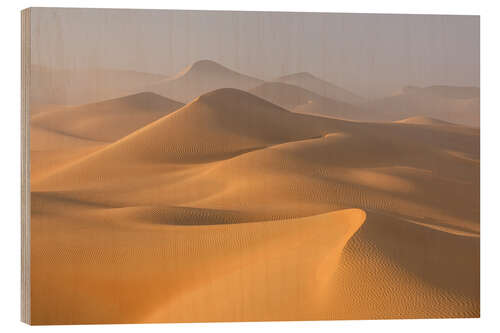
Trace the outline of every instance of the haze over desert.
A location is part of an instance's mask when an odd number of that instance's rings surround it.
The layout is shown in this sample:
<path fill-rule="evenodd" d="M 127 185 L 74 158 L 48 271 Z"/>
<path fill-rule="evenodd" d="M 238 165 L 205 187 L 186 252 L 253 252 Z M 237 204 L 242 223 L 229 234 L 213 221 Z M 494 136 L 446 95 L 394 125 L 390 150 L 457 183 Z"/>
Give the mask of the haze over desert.
<path fill-rule="evenodd" d="M 31 231 L 31 324 L 56 324 L 382 319 L 480 317 L 480 167 L 479 88 L 472 79 L 470 85 L 442 84 L 442 79 L 424 86 L 414 86 L 410 80 L 389 94 L 368 96 L 317 74 L 302 70 L 309 65 L 284 67 L 300 70 L 274 70 L 265 78 L 256 70 L 245 72 L 221 61 L 201 57 L 170 76 L 160 69 L 154 73 L 127 68 L 32 65 L 33 78 L 30 113 Z M 389 73 L 374 90 L 387 91 L 401 73 Z M 186 43 L 197 42 L 209 49 L 224 46 L 190 36 Z M 156 58 L 154 48 L 140 55 L 148 67 Z M 326 58 L 320 69 L 332 73 Z M 191 46 L 187 55 L 197 54 L 199 46 Z M 116 62 L 125 62 L 127 55 L 118 55 Z M 299 55 L 313 52 L 306 48 L 297 51 Z M 329 45 L 325 54 L 336 55 Z M 346 47 L 354 47 L 343 36 Z"/>

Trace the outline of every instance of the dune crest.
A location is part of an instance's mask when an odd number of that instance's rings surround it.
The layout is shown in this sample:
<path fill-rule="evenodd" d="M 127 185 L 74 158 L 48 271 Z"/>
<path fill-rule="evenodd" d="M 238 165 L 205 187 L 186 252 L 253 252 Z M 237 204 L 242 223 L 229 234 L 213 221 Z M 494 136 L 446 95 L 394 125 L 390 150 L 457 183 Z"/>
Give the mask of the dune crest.
<path fill-rule="evenodd" d="M 36 248 L 46 248 L 45 252 L 37 252 L 33 273 L 57 277 L 37 280 L 33 297 L 33 306 L 39 308 L 39 303 L 58 304 L 72 311 L 60 312 L 41 307 L 32 321 L 58 323 L 139 322 L 160 322 L 236 320 L 271 320 L 299 318 L 315 318 L 322 315 L 322 308 L 311 307 L 311 300 L 322 297 L 335 274 L 334 267 L 345 244 L 364 221 L 365 215 L 363 211 L 353 209 L 298 219 L 219 226 L 178 227 L 174 226 L 143 227 L 132 219 L 123 225 L 120 219 L 115 221 L 107 215 L 105 210 L 101 213 L 90 207 L 80 209 L 80 213 L 68 228 L 80 228 L 90 217 L 93 230 L 83 229 L 76 238 L 71 236 L 63 240 L 58 249 L 64 256 L 56 255 L 46 243 L 48 239 L 44 234 L 57 232 L 64 223 L 64 215 L 54 218 L 35 207 L 34 215 L 47 226 L 37 231 L 33 243 Z M 120 241 L 112 247 L 105 246 L 109 232 L 116 230 L 116 222 L 120 225 Z M 74 294 L 68 288 L 77 279 L 85 292 Z M 49 266 L 44 264 L 48 258 L 59 258 Z M 145 237 L 149 243 L 147 249 L 140 245 Z M 118 276 L 134 276 L 134 279 L 114 279 Z M 137 288 L 134 281 L 142 281 L 144 288 Z M 161 263 L 155 273 L 147 269 Z M 254 296 L 265 291 L 268 299 Z M 202 299 L 210 299 L 212 306 L 202 303 Z M 221 293 L 232 299 L 214 296 Z M 82 236 L 93 241 L 81 242 Z M 195 274 L 202 269 L 206 274 Z M 290 295 L 289 288 L 296 289 Z M 109 268 L 102 272 L 103 265 Z M 45 210 L 46 204 L 39 207 Z M 242 290 L 243 294 L 233 291 Z M 114 260 L 117 255 L 121 260 Z"/>
<path fill-rule="evenodd" d="M 135 164 L 145 161 L 157 163 L 204 163 L 232 157 L 243 153 L 277 144 L 320 136 L 333 131 L 338 122 L 334 120 L 325 121 L 321 118 L 295 114 L 248 93 L 237 89 L 226 88 L 213 91 L 199 97 L 192 102 L 178 110 L 153 122 L 96 153 L 75 167 L 75 169 L 87 169 L 87 175 L 91 175 L 95 172 L 104 172 L 108 169 L 117 176 L 119 175 L 103 165 L 114 165 L 114 161 Z M 66 173 L 62 172 L 55 177 L 61 177 Z"/>
<path fill-rule="evenodd" d="M 189 66 L 172 78 L 165 79 L 161 81 L 148 86 L 147 89 L 167 97 L 186 103 L 192 100 L 198 96 L 217 89 L 224 88 L 234 88 L 244 90 L 250 89 L 262 83 L 262 80 L 246 75 L 237 72 L 210 60 L 200 60 Z"/>
<path fill-rule="evenodd" d="M 406 222 L 398 218 L 379 214 L 368 210 L 366 222 L 350 240 L 344 249 L 339 267 L 338 283 L 344 287 L 337 290 L 336 297 L 342 299 L 341 306 L 331 314 L 337 318 L 348 319 L 370 318 L 387 319 L 407 318 L 479 317 L 479 238 L 462 236 Z M 370 303 L 362 300 L 360 296 L 370 298 Z M 357 297 L 352 297 L 355 289 Z"/>

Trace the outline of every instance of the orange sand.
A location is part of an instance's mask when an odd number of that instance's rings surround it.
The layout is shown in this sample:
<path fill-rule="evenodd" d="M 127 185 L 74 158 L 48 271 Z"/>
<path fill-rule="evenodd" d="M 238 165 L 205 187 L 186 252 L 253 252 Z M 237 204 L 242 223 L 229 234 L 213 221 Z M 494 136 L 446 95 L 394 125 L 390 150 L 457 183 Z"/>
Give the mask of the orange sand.
<path fill-rule="evenodd" d="M 135 117 L 153 100 L 173 106 L 174 102 L 152 94 L 120 99 L 120 108 L 113 107 L 117 101 L 104 101 L 106 106 L 96 111 L 96 105 L 41 112 L 32 116 L 32 246 L 32 323 L 41 324 L 220 321 L 479 317 L 479 130 L 424 118 L 388 123 L 354 122 L 291 112 L 269 101 L 288 107 L 295 102 L 271 95 L 265 100 L 238 89 L 219 89 L 199 96 L 175 111 L 167 107 Z"/>

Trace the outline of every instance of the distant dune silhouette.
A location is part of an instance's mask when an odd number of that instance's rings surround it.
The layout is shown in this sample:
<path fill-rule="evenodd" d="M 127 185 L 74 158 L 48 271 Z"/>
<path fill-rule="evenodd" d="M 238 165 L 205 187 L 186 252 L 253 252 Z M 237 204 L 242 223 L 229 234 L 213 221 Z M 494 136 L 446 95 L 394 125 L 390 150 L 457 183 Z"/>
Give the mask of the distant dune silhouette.
<path fill-rule="evenodd" d="M 365 99 L 347 90 L 324 80 L 318 78 L 307 72 L 300 72 L 297 73 L 286 75 L 276 79 L 276 81 L 290 84 L 298 86 L 311 91 L 315 93 L 331 99 L 352 104 L 358 104 L 363 102 Z"/>
<path fill-rule="evenodd" d="M 152 91 L 179 101 L 187 103 L 198 96 L 213 90 L 220 88 L 235 88 L 245 90 L 254 87 L 263 82 L 256 78 L 241 74 L 217 63 L 210 60 L 200 60 L 185 69 L 172 78 L 165 79 L 148 87 L 148 90 Z"/>
<path fill-rule="evenodd" d="M 372 120 L 381 121 L 392 121 L 417 116 L 430 117 L 452 123 L 467 125 L 468 126 L 479 127 L 480 115 L 479 88 L 469 87 L 433 86 L 424 88 L 412 87 L 406 87 L 401 92 L 391 96 L 373 101 L 367 102 L 363 105 L 367 110 L 373 113 Z"/>

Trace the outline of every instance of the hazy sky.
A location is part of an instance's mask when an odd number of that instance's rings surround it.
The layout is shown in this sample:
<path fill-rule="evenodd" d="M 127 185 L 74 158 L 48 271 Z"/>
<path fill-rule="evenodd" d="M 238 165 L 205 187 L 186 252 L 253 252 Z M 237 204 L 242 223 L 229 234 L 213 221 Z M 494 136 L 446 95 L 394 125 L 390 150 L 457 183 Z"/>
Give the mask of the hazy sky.
<path fill-rule="evenodd" d="M 140 10 L 64 9 L 35 8 L 32 13 L 32 63 L 62 68 L 94 67 L 133 70 L 172 75 L 193 62 L 202 59 L 211 59 L 240 72 L 264 79 L 268 79 L 295 72 L 306 71 L 368 97 L 389 94 L 405 85 L 479 85 L 479 16 L 343 14 L 243 12 Z"/>

